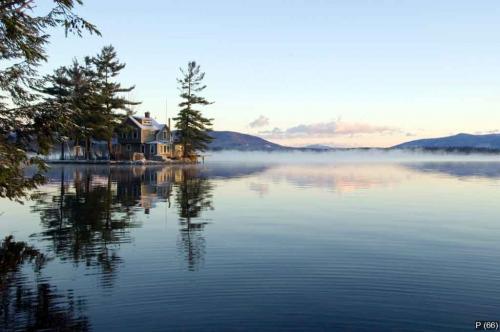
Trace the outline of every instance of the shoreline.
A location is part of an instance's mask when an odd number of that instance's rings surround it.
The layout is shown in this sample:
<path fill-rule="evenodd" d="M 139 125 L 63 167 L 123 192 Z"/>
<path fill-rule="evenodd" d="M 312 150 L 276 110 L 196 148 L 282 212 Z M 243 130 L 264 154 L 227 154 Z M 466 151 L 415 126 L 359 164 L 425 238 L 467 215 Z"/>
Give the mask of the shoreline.
<path fill-rule="evenodd" d="M 105 165 L 129 165 L 133 166 L 148 165 L 187 165 L 196 164 L 200 163 L 196 161 L 182 160 L 156 161 L 152 160 L 139 161 L 121 160 L 117 161 L 113 160 L 45 160 L 44 162 L 48 164 L 72 164 L 83 165 L 87 164 L 94 165 L 92 164 Z"/>

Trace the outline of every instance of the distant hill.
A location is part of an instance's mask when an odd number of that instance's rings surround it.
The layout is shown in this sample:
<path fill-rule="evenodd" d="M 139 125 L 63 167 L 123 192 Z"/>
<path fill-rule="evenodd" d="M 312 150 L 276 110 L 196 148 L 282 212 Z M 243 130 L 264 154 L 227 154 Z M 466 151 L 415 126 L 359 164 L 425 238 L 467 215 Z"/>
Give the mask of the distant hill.
<path fill-rule="evenodd" d="M 451 149 L 449 148 L 468 149 L 493 150 L 500 150 L 500 134 L 476 135 L 461 133 L 456 135 L 438 138 L 422 139 L 411 141 L 394 146 L 393 148 L 414 148 L 437 149 Z"/>
<path fill-rule="evenodd" d="M 312 145 L 307 145 L 301 148 L 301 149 L 312 150 L 332 150 L 335 148 L 326 145 L 318 144 L 310 144 Z"/>
<path fill-rule="evenodd" d="M 290 148 L 276 144 L 255 136 L 229 131 L 213 131 L 209 134 L 215 139 L 209 144 L 209 149 L 217 151 L 220 150 L 228 150 L 251 151 L 265 151 L 288 150 Z"/>

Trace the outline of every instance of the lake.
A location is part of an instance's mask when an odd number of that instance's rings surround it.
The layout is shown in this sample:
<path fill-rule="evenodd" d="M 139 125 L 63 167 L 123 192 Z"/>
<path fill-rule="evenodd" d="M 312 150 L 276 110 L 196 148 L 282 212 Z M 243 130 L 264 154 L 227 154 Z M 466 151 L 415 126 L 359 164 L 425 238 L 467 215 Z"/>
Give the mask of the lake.
<path fill-rule="evenodd" d="M 0 200 L 0 235 L 13 235 L 11 248 L 17 248 L 15 241 L 25 241 L 32 251 L 28 258 L 0 274 L 0 330 L 53 329 L 80 331 L 148 331 L 295 330 L 416 331 L 473 330 L 475 320 L 500 320 L 500 161 L 487 157 L 460 156 L 439 158 L 336 157 L 329 154 L 283 156 L 260 154 L 224 155 L 207 156 L 207 162 L 196 166 L 154 167 L 134 166 L 53 166 L 48 173 L 48 182 L 23 204 Z"/>

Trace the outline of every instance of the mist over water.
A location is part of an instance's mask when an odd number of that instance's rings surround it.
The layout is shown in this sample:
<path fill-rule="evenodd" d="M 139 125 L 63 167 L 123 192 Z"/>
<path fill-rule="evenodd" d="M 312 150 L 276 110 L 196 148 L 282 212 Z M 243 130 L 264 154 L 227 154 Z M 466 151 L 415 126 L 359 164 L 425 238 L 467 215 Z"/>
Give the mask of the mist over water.
<path fill-rule="evenodd" d="M 25 241 L 47 257 L 36 269 L 26 261 L 17 269 L 2 272 L 0 330 L 25 330 L 33 327 L 87 331 L 242 330 L 286 331 L 295 330 L 418 331 L 471 330 L 476 319 L 496 319 L 500 305 L 500 226 L 498 215 L 500 196 L 500 159 L 495 155 L 468 155 L 413 153 L 402 151 L 351 150 L 332 152 L 243 153 L 239 152 L 208 153 L 204 164 L 184 166 L 52 166 L 48 173 L 48 183 L 39 190 L 34 200 L 20 204 L 0 200 L 0 234 L 14 234 L 16 241 Z"/>
<path fill-rule="evenodd" d="M 390 162 L 445 162 L 449 161 L 466 162 L 482 161 L 489 162 L 500 162 L 500 154 L 486 153 L 473 153 L 469 154 L 459 153 L 435 152 L 418 151 L 391 149 L 386 150 L 380 149 L 352 149 L 348 150 L 324 151 L 284 151 L 262 152 L 246 152 L 236 151 L 206 152 L 205 162 L 250 162 L 273 163 L 296 163 L 315 164 L 320 163 L 377 162 L 385 163 Z"/>

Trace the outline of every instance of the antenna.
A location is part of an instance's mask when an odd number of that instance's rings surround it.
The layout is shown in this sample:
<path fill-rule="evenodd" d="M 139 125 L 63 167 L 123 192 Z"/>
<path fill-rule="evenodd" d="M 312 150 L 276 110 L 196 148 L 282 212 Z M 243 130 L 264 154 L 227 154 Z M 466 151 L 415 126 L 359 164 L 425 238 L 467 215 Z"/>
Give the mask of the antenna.
<path fill-rule="evenodd" d="M 166 95 L 165 100 L 165 109 L 166 121 L 165 123 L 168 129 L 169 140 L 171 140 L 171 136 L 172 130 L 170 123 L 170 119 L 168 117 L 168 99 Z"/>

